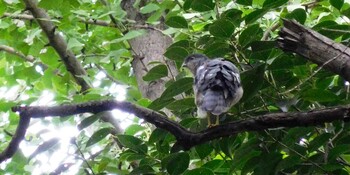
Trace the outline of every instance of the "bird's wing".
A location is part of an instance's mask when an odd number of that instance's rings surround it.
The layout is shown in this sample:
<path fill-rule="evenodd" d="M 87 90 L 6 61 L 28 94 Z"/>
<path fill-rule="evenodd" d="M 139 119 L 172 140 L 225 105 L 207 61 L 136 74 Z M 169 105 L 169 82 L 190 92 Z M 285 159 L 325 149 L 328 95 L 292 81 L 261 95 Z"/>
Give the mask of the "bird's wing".
<path fill-rule="evenodd" d="M 233 102 L 238 102 L 235 99 L 238 94 L 240 99 L 241 95 L 241 89 L 239 72 L 235 65 L 231 62 L 220 59 L 214 59 L 206 62 L 201 66 L 197 70 L 195 78 L 195 83 L 194 88 L 196 96 L 196 103 L 198 107 L 205 111 L 210 112 L 216 115 L 220 114 L 227 111 L 233 104 Z"/>

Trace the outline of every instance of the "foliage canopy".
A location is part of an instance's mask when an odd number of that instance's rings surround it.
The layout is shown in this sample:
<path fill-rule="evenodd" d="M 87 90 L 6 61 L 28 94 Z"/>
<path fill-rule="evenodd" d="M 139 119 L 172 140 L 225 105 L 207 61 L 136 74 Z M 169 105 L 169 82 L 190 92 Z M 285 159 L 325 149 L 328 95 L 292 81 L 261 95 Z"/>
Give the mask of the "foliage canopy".
<path fill-rule="evenodd" d="M 204 130 L 205 124 L 194 116 L 196 109 L 192 93 L 192 78 L 181 66 L 183 60 L 189 53 L 200 52 L 212 57 L 223 57 L 235 63 L 242 71 L 244 95 L 240 103 L 231 109 L 230 113 L 221 118 L 223 123 L 267 113 L 305 111 L 326 107 L 348 104 L 349 84 L 339 76 L 318 68 L 318 66 L 295 54 L 286 53 L 275 47 L 275 40 L 282 23 L 281 19 L 293 19 L 338 42 L 347 42 L 350 37 L 349 32 L 350 3 L 342 0 L 301 1 L 275 0 L 176 0 L 150 1 L 138 0 L 132 4 L 142 14 L 147 17 L 142 25 L 128 19 L 126 11 L 121 8 L 121 0 L 107 1 L 71 0 L 42 0 L 37 4 L 47 12 L 56 26 L 56 31 L 67 41 L 67 48 L 72 51 L 87 73 L 83 78 L 92 88 L 85 93 L 80 93 L 80 88 L 54 49 L 48 45 L 49 41 L 41 28 L 26 11 L 24 3 L 17 0 L 5 0 L 0 2 L 0 76 L 0 142 L 8 143 L 18 124 L 18 116 L 9 109 L 17 104 L 30 105 L 55 105 L 105 99 L 121 99 L 158 111 L 166 108 L 174 114 L 168 117 L 178 121 L 181 125 L 194 131 Z M 114 174 L 261 174 L 350 174 L 350 140 L 348 132 L 349 123 L 335 122 L 315 127 L 284 128 L 257 132 L 245 132 L 196 146 L 188 151 L 175 152 L 173 147 L 175 142 L 174 136 L 161 129 L 155 128 L 132 115 L 114 111 L 124 130 L 120 133 L 115 133 L 111 124 L 98 120 L 101 114 L 89 115 L 85 114 L 64 118 L 33 119 L 25 138 L 16 154 L 9 160 L 0 164 L 0 173 L 23 174 L 52 172 L 56 170 L 78 174 L 90 173 L 101 174 L 107 173 Z M 146 35 L 149 30 L 159 31 L 173 39 L 173 43 L 164 53 L 166 59 L 173 60 L 180 73 L 166 83 L 166 89 L 158 99 L 152 101 L 142 97 L 132 70 L 133 53 L 129 41 L 135 38 Z M 153 66 L 141 80 L 151 82 L 170 75 L 167 65 L 154 61 Z M 7 144 L 0 144 L 0 150 L 4 150 Z M 158 27 L 165 23 L 165 29 Z M 110 16 L 117 20 L 114 24 Z"/>

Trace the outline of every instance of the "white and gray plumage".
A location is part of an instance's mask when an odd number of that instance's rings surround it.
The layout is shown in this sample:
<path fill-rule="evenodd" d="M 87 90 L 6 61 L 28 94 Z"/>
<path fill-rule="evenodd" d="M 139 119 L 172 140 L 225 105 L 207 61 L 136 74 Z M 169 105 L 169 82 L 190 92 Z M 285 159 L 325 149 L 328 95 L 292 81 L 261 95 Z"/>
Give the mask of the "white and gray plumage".
<path fill-rule="evenodd" d="M 190 70 L 194 76 L 194 83 L 193 87 L 195 95 L 196 104 L 198 109 L 198 116 L 202 118 L 208 117 L 208 125 L 211 126 L 210 118 L 210 114 L 218 116 L 226 112 L 235 104 L 240 100 L 243 94 L 243 89 L 241 85 L 239 71 L 235 65 L 229 61 L 227 61 L 222 58 L 209 59 L 208 57 L 202 54 L 192 54 L 187 57 L 184 62 L 184 66 Z M 215 125 L 219 124 L 218 123 L 218 118 L 217 116 Z"/>

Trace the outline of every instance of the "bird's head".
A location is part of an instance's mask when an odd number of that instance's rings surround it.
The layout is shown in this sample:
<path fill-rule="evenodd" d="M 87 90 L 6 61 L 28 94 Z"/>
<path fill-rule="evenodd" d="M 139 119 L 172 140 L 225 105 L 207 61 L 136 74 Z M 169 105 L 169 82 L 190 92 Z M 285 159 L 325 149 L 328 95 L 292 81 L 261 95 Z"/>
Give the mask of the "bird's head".
<path fill-rule="evenodd" d="M 206 55 L 200 54 L 192 54 L 188 56 L 187 56 L 184 61 L 183 66 L 183 67 L 187 67 L 195 76 L 196 71 L 198 68 L 200 66 L 209 59 Z"/>

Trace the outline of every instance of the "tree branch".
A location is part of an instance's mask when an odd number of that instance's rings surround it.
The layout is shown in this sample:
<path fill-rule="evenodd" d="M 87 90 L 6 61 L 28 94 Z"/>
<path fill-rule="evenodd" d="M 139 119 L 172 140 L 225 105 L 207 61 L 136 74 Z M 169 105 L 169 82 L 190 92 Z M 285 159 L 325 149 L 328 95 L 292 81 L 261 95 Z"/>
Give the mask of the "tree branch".
<path fill-rule="evenodd" d="M 129 102 L 122 102 L 110 100 L 106 100 L 104 101 L 99 101 L 68 105 L 56 106 L 51 107 L 41 106 L 12 107 L 12 110 L 21 114 L 23 113 L 34 118 L 53 117 L 57 116 L 62 117 L 82 113 L 97 113 L 114 109 L 118 109 L 128 113 L 132 113 L 148 122 L 153 124 L 157 127 L 167 131 L 174 135 L 177 140 L 177 144 L 181 146 L 185 151 L 192 147 L 217 138 L 224 137 L 247 131 L 258 131 L 275 128 L 286 127 L 301 127 L 319 125 L 337 120 L 350 121 L 350 106 L 335 107 L 304 112 L 286 113 L 272 113 L 253 117 L 255 118 L 246 119 L 233 122 L 216 126 L 196 133 L 188 130 L 177 123 L 169 119 L 157 112 L 136 105 Z"/>
<path fill-rule="evenodd" d="M 319 65 L 323 65 L 324 68 L 332 72 L 341 76 L 348 81 L 350 81 L 350 49 L 346 46 L 340 43 L 337 43 L 330 39 L 320 34 L 313 30 L 309 29 L 298 23 L 294 20 L 283 20 L 284 26 L 280 31 L 279 34 L 280 37 L 277 40 L 277 44 L 282 50 L 296 53 Z M 336 58 L 334 60 L 330 61 L 332 58 Z"/>
<path fill-rule="evenodd" d="M 49 40 L 50 44 L 56 51 L 66 66 L 67 70 L 72 74 L 76 81 L 82 88 L 82 92 L 84 92 L 90 88 L 90 85 L 84 80 L 82 76 L 87 76 L 87 74 L 85 70 L 81 64 L 76 58 L 74 54 L 71 50 L 67 49 L 67 44 L 62 36 L 56 32 L 56 27 L 47 13 L 42 9 L 37 6 L 37 2 L 34 0 L 24 0 L 26 7 L 32 14 L 44 32 L 47 36 Z"/>
<path fill-rule="evenodd" d="M 25 134 L 30 122 L 31 116 L 28 115 L 24 112 L 20 114 L 20 118 L 19 123 L 17 127 L 16 131 L 9 144 L 4 151 L 0 153 L 0 163 L 13 156 L 18 149 L 20 143 L 24 138 Z"/>

